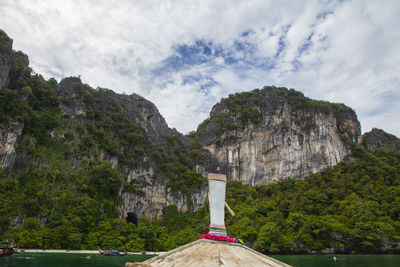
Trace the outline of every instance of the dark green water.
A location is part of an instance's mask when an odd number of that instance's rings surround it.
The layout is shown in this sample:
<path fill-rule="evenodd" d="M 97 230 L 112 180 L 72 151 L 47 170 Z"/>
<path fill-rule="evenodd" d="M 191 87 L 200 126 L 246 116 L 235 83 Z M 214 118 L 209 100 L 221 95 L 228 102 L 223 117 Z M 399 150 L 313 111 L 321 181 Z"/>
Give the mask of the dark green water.
<path fill-rule="evenodd" d="M 93 254 L 75 254 L 41 253 L 20 253 L 12 255 L 11 257 L 0 257 L 0 267 L 124 267 L 126 262 L 141 262 L 154 256 L 147 255 L 133 255 L 109 257 Z"/>
<path fill-rule="evenodd" d="M 20 253 L 15 254 L 10 257 L 0 257 L 0 267 L 123 267 L 127 261 L 132 262 L 136 262 L 143 261 L 153 256 L 146 255 L 129 255 L 125 257 L 108 257 L 92 254 L 66 254 L 44 253 Z M 382 266 L 389 267 L 400 266 L 400 255 L 336 255 L 337 260 L 335 262 L 332 255 L 272 255 L 272 257 L 296 267 L 355 267 L 359 266 L 364 267 L 375 267 Z"/>
<path fill-rule="evenodd" d="M 382 267 L 380 266 L 389 267 L 400 267 L 400 255 L 335 255 L 336 259 L 336 263 L 334 260 L 332 255 L 272 255 L 270 256 L 295 267 L 350 267 Z"/>

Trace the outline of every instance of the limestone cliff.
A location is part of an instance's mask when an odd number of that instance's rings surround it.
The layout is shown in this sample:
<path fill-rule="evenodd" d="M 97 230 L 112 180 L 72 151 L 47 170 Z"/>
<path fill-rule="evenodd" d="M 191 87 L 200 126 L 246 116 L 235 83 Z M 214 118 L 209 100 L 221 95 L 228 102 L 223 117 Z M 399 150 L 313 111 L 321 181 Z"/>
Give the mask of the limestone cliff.
<path fill-rule="evenodd" d="M 308 99 L 303 94 L 292 89 L 266 87 L 261 90 L 232 95 L 214 106 L 208 119 L 199 126 L 198 133 L 203 146 L 218 158 L 220 171 L 227 174 L 230 180 L 239 180 L 249 184 L 267 183 L 287 177 L 302 177 L 308 174 L 320 171 L 328 166 L 335 165 L 350 155 L 350 149 L 345 145 L 348 141 L 358 143 L 360 138 L 360 125 L 354 111 L 342 104 L 336 104 Z"/>
<path fill-rule="evenodd" d="M 23 61 L 15 60 L 23 53 L 12 51 L 12 45 L 13 41 L 9 38 L 5 32 L 0 29 L 0 90 L 12 86 L 18 82 L 18 77 L 24 75 L 24 70 L 29 64 L 26 56 Z M 17 159 L 16 147 L 22 134 L 23 124 L 15 120 L 13 121 L 7 121 L 7 123 L 0 123 L 0 168 L 5 173 L 7 173 L 13 169 L 18 164 Z M 2 110 L 1 118 L 8 116 L 6 113 L 11 113 L 14 111 L 8 110 Z M 6 102 L 10 100 L 8 95 L 4 95 L 1 100 Z M 16 71 L 16 65 L 23 65 L 21 72 Z"/>
<path fill-rule="evenodd" d="M 18 139 L 21 135 L 22 131 L 22 126 L 18 123 L 15 122 L 10 124 L 8 128 L 0 128 L 0 169 L 7 173 L 13 169 L 17 156 L 15 149 Z"/>
<path fill-rule="evenodd" d="M 11 67 L 12 42 L 12 41 L 7 35 L 4 31 L 0 30 L 0 56 L 1 54 L 0 61 L 0 89 L 3 87 L 7 85 L 7 80 Z"/>
<path fill-rule="evenodd" d="M 151 218 L 161 217 L 164 209 L 169 205 L 176 205 L 179 210 L 185 211 L 189 208 L 196 210 L 205 203 L 207 195 L 207 186 L 202 186 L 193 190 L 190 195 L 178 190 L 173 190 L 168 185 L 169 180 L 160 168 L 160 164 L 153 160 L 155 146 L 168 155 L 173 148 L 188 151 L 186 147 L 179 144 L 184 137 L 174 129 L 170 129 L 154 104 L 136 94 L 128 95 L 117 94 L 110 90 L 100 88 L 96 90 L 91 89 L 89 85 L 83 84 L 79 78 L 71 77 L 63 80 L 59 83 L 55 90 L 61 100 L 62 117 L 83 122 L 89 125 L 99 112 L 94 109 L 100 109 L 102 116 L 110 112 L 122 116 L 134 126 L 130 134 L 137 134 L 132 138 L 141 139 L 138 143 L 133 145 L 125 142 L 128 140 L 118 140 L 125 144 L 119 148 L 128 155 L 116 155 L 112 150 L 100 149 L 94 151 L 98 160 L 107 161 L 120 170 L 127 183 L 133 184 L 138 188 L 133 192 L 129 192 L 121 188 L 122 203 L 119 207 L 122 218 L 130 217 L 135 219 L 144 216 Z M 172 139 L 178 140 L 170 146 L 166 145 Z M 134 153 L 128 153 L 133 148 Z M 190 202 L 192 207 L 187 207 Z M 186 199 L 189 195 L 191 200 Z M 89 157 L 94 155 L 89 153 Z"/>
<path fill-rule="evenodd" d="M 28 173 L 36 169 L 50 169 L 59 164 L 78 171 L 87 161 L 108 162 L 124 177 L 125 182 L 120 191 L 121 200 L 119 207 L 121 217 L 134 220 L 144 215 L 151 218 L 160 217 L 167 205 L 176 205 L 179 210 L 196 209 L 202 206 L 207 198 L 206 172 L 227 173 L 229 180 L 240 180 L 250 184 L 266 183 L 289 176 L 300 177 L 336 164 L 351 154 L 346 142 L 360 142 L 360 125 L 353 110 L 343 105 L 308 99 L 299 92 L 282 88 L 268 87 L 250 92 L 232 95 L 214 106 L 208 119 L 199 126 L 197 134 L 185 137 L 174 129 L 170 129 L 155 105 L 138 95 L 123 95 L 104 88 L 93 89 L 76 77 L 65 78 L 59 83 L 53 79 L 46 81 L 40 75 L 32 74 L 27 55 L 12 50 L 12 41 L 5 33 L 0 31 L 0 168 L 3 176 L 11 171 Z"/>
<path fill-rule="evenodd" d="M 207 159 L 196 160 L 187 144 L 192 143 L 189 139 L 168 126 L 154 104 L 136 94 L 128 95 L 118 94 L 108 89 L 102 88 L 93 89 L 76 77 L 65 78 L 59 83 L 53 79 L 46 81 L 39 75 L 32 73 L 27 55 L 12 50 L 12 41 L 4 32 L 0 31 L 0 171 L 0 175 L 5 176 L 11 171 L 27 173 L 36 169 L 51 169 L 54 164 L 68 165 L 72 172 L 79 169 L 89 160 L 97 162 L 106 161 L 119 171 L 125 179 L 125 184 L 120 190 L 121 201 L 118 207 L 122 218 L 130 217 L 134 222 L 143 215 L 153 219 L 161 216 L 168 205 L 176 205 L 179 210 L 185 211 L 189 209 L 195 210 L 202 206 L 206 200 L 207 194 L 206 180 L 200 176 L 206 174 Z M 195 169 L 202 170 L 200 175 L 196 175 Z M 188 179 L 186 186 L 181 180 Z"/>
<path fill-rule="evenodd" d="M 391 147 L 400 150 L 400 139 L 395 136 L 391 134 L 387 133 L 381 129 L 373 128 L 371 131 L 366 133 L 362 135 L 362 139 L 361 144 L 366 148 L 370 150 L 375 150 L 382 147 Z"/>

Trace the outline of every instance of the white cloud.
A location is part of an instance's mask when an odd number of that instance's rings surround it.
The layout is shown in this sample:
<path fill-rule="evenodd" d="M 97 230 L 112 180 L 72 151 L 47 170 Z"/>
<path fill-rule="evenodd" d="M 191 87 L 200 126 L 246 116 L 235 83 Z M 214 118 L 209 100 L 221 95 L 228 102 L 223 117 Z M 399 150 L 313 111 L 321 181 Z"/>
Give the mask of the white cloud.
<path fill-rule="evenodd" d="M 184 132 L 192 130 L 207 116 L 213 104 L 230 93 L 248 90 L 266 85 L 275 85 L 298 89 L 313 98 L 345 103 L 355 109 L 365 132 L 374 126 L 400 136 L 400 92 L 400 21 L 398 17 L 400 6 L 397 0 L 371 1 L 266 1 L 262 0 L 242 1 L 146 1 L 66 0 L 62 1 L 40 0 L 31 1 L 13 0 L 0 0 L 0 27 L 14 39 L 14 47 L 29 55 L 32 67 L 47 78 L 81 75 L 83 80 L 93 86 L 107 87 L 119 92 L 138 93 L 156 104 L 170 126 Z M 178 61 L 179 67 L 166 64 L 175 56 L 185 57 L 175 49 L 183 45 L 194 46 L 198 40 L 210 45 L 213 55 L 204 55 L 205 61 L 184 63 Z M 185 80 L 188 76 L 197 78 L 189 82 Z"/>

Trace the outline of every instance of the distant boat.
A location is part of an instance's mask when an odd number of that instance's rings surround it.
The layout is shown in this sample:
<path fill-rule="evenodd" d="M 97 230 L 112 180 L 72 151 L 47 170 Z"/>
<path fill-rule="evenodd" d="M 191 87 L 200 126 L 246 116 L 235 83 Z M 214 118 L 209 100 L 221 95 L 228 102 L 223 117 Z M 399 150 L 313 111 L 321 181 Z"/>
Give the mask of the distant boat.
<path fill-rule="evenodd" d="M 0 256 L 11 256 L 14 252 L 14 248 L 12 244 L 12 242 L 11 242 L 5 241 L 7 242 L 1 242 L 0 245 Z"/>
<path fill-rule="evenodd" d="M 127 254 L 127 252 L 126 251 L 112 250 L 101 250 L 98 246 L 99 253 L 104 256 L 126 256 Z"/>

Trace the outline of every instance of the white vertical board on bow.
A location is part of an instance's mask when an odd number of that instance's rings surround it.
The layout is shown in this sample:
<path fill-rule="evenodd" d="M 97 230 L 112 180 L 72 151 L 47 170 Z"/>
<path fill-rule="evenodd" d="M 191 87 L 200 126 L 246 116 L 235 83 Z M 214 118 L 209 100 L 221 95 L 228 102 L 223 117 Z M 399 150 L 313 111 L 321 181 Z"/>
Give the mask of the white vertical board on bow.
<path fill-rule="evenodd" d="M 225 225 L 224 218 L 224 207 L 225 203 L 226 185 L 226 176 L 217 174 L 210 173 L 208 174 L 209 190 L 210 216 L 210 223 L 218 225 Z"/>

